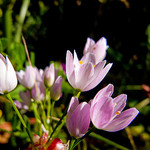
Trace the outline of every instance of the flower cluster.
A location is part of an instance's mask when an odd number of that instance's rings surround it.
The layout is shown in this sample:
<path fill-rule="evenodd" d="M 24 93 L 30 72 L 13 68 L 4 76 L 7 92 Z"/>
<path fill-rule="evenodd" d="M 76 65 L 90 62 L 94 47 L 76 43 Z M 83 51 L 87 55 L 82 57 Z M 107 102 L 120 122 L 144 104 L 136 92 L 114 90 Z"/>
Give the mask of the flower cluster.
<path fill-rule="evenodd" d="M 108 47 L 106 39 L 103 37 L 96 42 L 90 38 L 88 38 L 83 51 L 83 55 L 81 59 L 79 59 L 75 50 L 74 51 L 74 55 L 68 50 L 66 54 L 66 60 L 65 69 L 66 77 L 64 80 L 62 76 L 58 75 L 53 63 L 52 62 L 48 68 L 47 66 L 44 70 L 31 66 L 27 66 L 24 71 L 15 72 L 15 70 L 6 55 L 6 59 L 0 54 L 0 65 L 1 69 L 0 76 L 0 93 L 3 94 L 7 93 L 13 90 L 17 85 L 17 80 L 25 89 L 24 91 L 20 91 L 19 95 L 23 102 L 17 100 L 13 101 L 8 94 L 7 97 L 11 102 L 19 118 L 27 132 L 32 143 L 26 150 L 34 149 L 38 149 L 59 150 L 63 150 L 67 149 L 64 145 L 60 139 L 52 137 L 57 128 L 64 125 L 64 118 L 66 115 L 66 126 L 70 135 L 76 139 L 83 137 L 88 131 L 91 125 L 96 128 L 111 132 L 115 132 L 123 129 L 129 125 L 137 115 L 140 112 L 135 108 L 131 108 L 124 111 L 123 110 L 126 105 L 127 95 L 125 94 L 121 94 L 113 99 L 112 95 L 115 87 L 111 84 L 109 84 L 98 92 L 93 99 L 84 101 L 80 103 L 80 97 L 81 92 L 85 92 L 90 90 L 96 87 L 105 77 L 112 66 L 112 63 L 106 64 L 106 60 L 104 60 Z M 69 84 L 73 87 L 76 94 L 71 99 L 67 110 L 59 120 L 57 126 L 56 124 L 54 129 L 52 122 L 52 115 L 55 102 L 61 98 L 62 94 L 62 82 L 67 78 Z M 44 133 L 43 134 L 39 133 L 40 136 L 33 134 L 31 135 L 27 126 L 18 109 L 25 110 L 27 111 L 32 109 L 34 112 L 36 120 Z M 75 147 L 70 143 L 70 150 Z M 32 108 L 30 109 L 31 104 Z"/>

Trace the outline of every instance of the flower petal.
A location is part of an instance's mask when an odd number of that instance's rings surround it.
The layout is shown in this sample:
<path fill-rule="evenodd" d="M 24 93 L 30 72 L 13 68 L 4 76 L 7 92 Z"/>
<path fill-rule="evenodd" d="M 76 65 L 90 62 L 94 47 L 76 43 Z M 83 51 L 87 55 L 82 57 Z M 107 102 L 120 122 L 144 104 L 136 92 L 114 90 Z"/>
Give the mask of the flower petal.
<path fill-rule="evenodd" d="M 126 109 L 128 110 L 124 111 L 110 122 L 104 129 L 104 130 L 112 132 L 118 131 L 123 129 L 129 125 L 135 118 L 138 114 L 140 112 L 135 108 L 129 108 L 131 109 Z"/>
<path fill-rule="evenodd" d="M 76 82 L 76 87 L 82 91 L 84 91 L 84 87 L 86 87 L 88 83 L 88 82 L 92 77 L 94 73 L 94 68 L 92 64 L 90 63 L 85 63 L 87 64 L 82 64 L 79 70 L 75 75 L 77 76 L 75 76 Z"/>
<path fill-rule="evenodd" d="M 0 93 L 3 94 L 3 93 L 6 89 L 6 65 L 4 61 L 2 60 L 4 59 L 0 59 L 0 72 L 1 70 L 0 75 Z M 1 58 L 2 57 L 3 58 L 1 55 L 0 53 Z"/>
<path fill-rule="evenodd" d="M 85 87 L 84 91 L 87 91 L 97 86 L 103 79 L 106 75 L 110 69 L 112 65 L 110 62 L 109 64 L 105 66 L 105 68 L 102 67 L 105 65 L 105 61 L 103 61 L 99 63 L 94 67 L 94 74 L 88 85 Z"/>
<path fill-rule="evenodd" d="M 82 62 L 85 63 L 89 63 L 90 62 L 94 65 L 96 65 L 96 60 L 94 54 L 90 53 L 88 53 L 84 55 L 81 59 Z"/>
<path fill-rule="evenodd" d="M 99 91 L 95 96 L 91 104 L 92 107 L 101 97 L 107 96 L 111 96 L 114 90 L 114 86 L 112 84 L 108 84 L 108 85 Z"/>
<path fill-rule="evenodd" d="M 6 81 L 7 91 L 9 92 L 13 90 L 17 85 L 17 81 L 18 83 L 16 73 L 10 61 L 6 55 L 6 64 L 7 68 L 6 66 L 7 71 L 6 76 Z"/>
<path fill-rule="evenodd" d="M 88 51 L 89 53 L 91 49 L 95 43 L 96 42 L 92 39 L 88 37 L 83 51 L 84 56 Z"/>
<path fill-rule="evenodd" d="M 120 94 L 120 95 L 116 97 L 113 99 L 114 107 L 114 116 L 117 114 L 115 113 L 119 111 L 120 113 L 124 108 L 126 105 L 127 95 L 125 94 Z"/>
<path fill-rule="evenodd" d="M 79 102 L 77 97 L 72 97 L 71 99 L 67 113 L 66 123 L 67 121 L 68 123 L 68 121 L 70 118 L 72 114 L 76 108 L 79 104 Z"/>
<path fill-rule="evenodd" d="M 103 97 L 96 102 L 98 103 L 96 103 L 91 107 L 90 114 L 91 120 L 95 127 L 100 129 L 104 128 L 111 119 L 112 118 L 113 110 L 113 102 L 111 97 L 105 97 L 107 96 Z"/>
<path fill-rule="evenodd" d="M 69 80 L 71 75 L 73 71 L 74 66 L 73 63 L 73 57 L 72 53 L 68 50 L 66 56 L 66 73 L 68 81 L 70 82 L 70 80 Z"/>
<path fill-rule="evenodd" d="M 55 82 L 51 88 L 50 89 L 51 98 L 54 100 L 59 100 L 60 96 L 61 98 L 62 88 L 62 80 L 63 80 L 61 76 L 58 76 L 56 80 L 55 81 Z"/>
<path fill-rule="evenodd" d="M 88 103 L 84 102 L 80 103 L 82 104 L 79 104 L 73 113 L 68 122 L 66 122 L 67 124 L 67 128 L 71 136 L 78 138 L 83 136 L 87 131 L 89 127 L 90 121 L 90 105 Z"/>

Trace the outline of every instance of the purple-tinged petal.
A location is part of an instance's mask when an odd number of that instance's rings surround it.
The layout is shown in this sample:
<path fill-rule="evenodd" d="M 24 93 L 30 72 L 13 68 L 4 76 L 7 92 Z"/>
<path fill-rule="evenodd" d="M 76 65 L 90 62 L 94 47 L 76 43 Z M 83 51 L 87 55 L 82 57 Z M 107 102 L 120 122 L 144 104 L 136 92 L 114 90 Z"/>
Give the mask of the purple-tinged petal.
<path fill-rule="evenodd" d="M 16 100 L 13 101 L 16 106 L 18 109 L 22 109 L 22 103 L 20 101 Z"/>
<path fill-rule="evenodd" d="M 114 116 L 118 114 L 115 113 L 120 112 L 124 109 L 124 108 L 126 105 L 127 95 L 125 94 L 120 94 L 120 95 L 116 97 L 113 99 L 114 107 L 114 115 L 113 113 Z"/>
<path fill-rule="evenodd" d="M 111 119 L 113 114 L 113 102 L 111 97 L 101 97 L 103 98 L 99 99 L 100 100 L 96 102 L 98 103 L 96 103 L 91 107 L 90 114 L 91 120 L 95 127 L 101 129 L 106 126 L 108 122 L 110 122 Z"/>
<path fill-rule="evenodd" d="M 79 104 L 72 114 L 72 115 L 68 121 L 67 123 L 66 121 L 68 132 L 69 130 L 70 135 L 76 138 L 79 138 L 83 136 L 87 131 L 89 127 L 90 121 L 90 105 L 88 103 L 84 102 L 80 103 L 82 104 Z"/>
<path fill-rule="evenodd" d="M 25 87 L 26 87 L 30 89 L 34 86 L 35 82 L 36 75 L 34 70 L 32 66 L 27 66 L 25 72 L 24 79 L 25 83 Z"/>
<path fill-rule="evenodd" d="M 95 87 L 101 82 L 106 75 L 110 69 L 112 65 L 111 63 L 107 64 L 105 67 L 105 68 L 100 67 L 103 66 L 105 62 L 106 61 L 104 61 L 99 63 L 95 66 L 94 70 L 94 74 L 90 82 L 84 89 L 84 91 L 87 91 L 94 88 Z"/>
<path fill-rule="evenodd" d="M 7 71 L 6 76 L 6 81 L 7 91 L 12 91 L 17 85 L 17 81 L 18 83 L 16 73 L 10 61 L 6 55 L 6 67 Z"/>
<path fill-rule="evenodd" d="M 91 49 L 95 43 L 96 42 L 92 39 L 88 37 L 84 48 L 83 53 L 84 55 L 91 50 Z"/>
<path fill-rule="evenodd" d="M 79 69 L 81 65 L 79 62 L 79 61 L 76 51 L 74 49 L 74 63 L 73 61 L 74 69 L 75 73 L 78 72 Z"/>
<path fill-rule="evenodd" d="M 63 80 L 61 76 L 58 76 L 56 80 L 55 81 L 55 82 L 51 88 L 50 89 L 51 98 L 54 100 L 59 100 L 60 96 L 61 98 L 62 88 L 62 80 Z"/>
<path fill-rule="evenodd" d="M 96 65 L 96 60 L 94 54 L 90 53 L 88 53 L 84 55 L 81 59 L 82 62 L 85 63 L 89 63 L 90 62 L 94 65 Z"/>
<path fill-rule="evenodd" d="M 22 92 L 22 90 L 19 94 L 21 99 L 22 99 L 23 103 L 22 105 L 27 105 L 28 107 L 31 103 L 31 100 L 30 91 Z"/>
<path fill-rule="evenodd" d="M 79 101 L 77 97 L 72 97 L 68 108 L 66 121 L 67 123 L 70 118 L 72 114 L 76 108 L 79 104 Z"/>
<path fill-rule="evenodd" d="M 75 78 L 75 72 L 73 71 L 70 76 L 69 78 L 68 76 L 68 80 L 71 86 L 75 89 L 78 87 L 76 87 Z"/>
<path fill-rule="evenodd" d="M 66 73 L 68 81 L 70 82 L 70 77 L 73 71 L 74 67 L 73 61 L 73 57 L 72 53 L 68 50 L 66 56 Z"/>
<path fill-rule="evenodd" d="M 25 87 L 29 89 L 31 89 L 34 85 L 36 77 L 35 69 L 31 66 L 27 66 L 25 70 L 26 71 L 21 70 L 15 74 L 17 74 L 17 77 L 20 83 L 21 84 Z"/>
<path fill-rule="evenodd" d="M 84 91 L 84 87 L 87 87 L 85 86 L 89 83 L 88 82 L 92 77 L 94 73 L 94 68 L 92 64 L 90 63 L 85 63 L 87 64 L 82 64 L 80 68 L 76 74 L 75 73 L 76 87 L 82 91 Z"/>
<path fill-rule="evenodd" d="M 96 43 L 93 48 L 93 51 L 91 51 L 95 54 L 96 60 L 97 63 L 101 61 L 105 58 L 106 54 L 106 51 L 108 47 L 107 45 L 107 41 L 106 38 L 103 37 L 99 39 Z"/>
<path fill-rule="evenodd" d="M 0 72 L 1 70 L 0 75 L 0 93 L 3 94 L 3 93 L 6 89 L 6 65 L 4 61 L 2 61 L 4 60 L 0 58 Z M 2 58 L 4 57 L 0 54 L 0 55 Z"/>
<path fill-rule="evenodd" d="M 53 63 L 48 67 L 46 67 L 46 68 L 43 75 L 44 77 L 44 83 L 47 87 L 51 87 L 54 83 L 55 79 L 55 72 L 54 63 Z"/>
<path fill-rule="evenodd" d="M 99 101 L 100 98 L 106 96 L 111 96 L 112 95 L 114 90 L 114 86 L 112 84 L 108 84 L 108 85 L 99 91 L 95 96 L 91 104 L 92 107 L 97 101 Z"/>
<path fill-rule="evenodd" d="M 104 129 L 104 130 L 112 132 L 118 131 L 123 129 L 129 125 L 135 118 L 138 114 L 140 112 L 135 108 L 129 108 L 131 109 L 126 109 L 128 110 L 124 111 L 119 115 L 112 120 Z"/>

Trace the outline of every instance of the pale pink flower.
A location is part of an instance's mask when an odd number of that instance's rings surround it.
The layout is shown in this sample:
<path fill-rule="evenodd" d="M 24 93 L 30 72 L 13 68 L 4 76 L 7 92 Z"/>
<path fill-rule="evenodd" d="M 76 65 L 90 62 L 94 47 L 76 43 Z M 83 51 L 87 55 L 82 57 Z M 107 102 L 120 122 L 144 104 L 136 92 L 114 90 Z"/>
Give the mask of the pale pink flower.
<path fill-rule="evenodd" d="M 140 112 L 135 108 L 131 108 L 126 110 L 122 112 L 122 111 L 126 105 L 126 103 L 127 95 L 123 94 L 120 95 L 114 98 L 111 97 L 113 89 L 112 86 L 114 86 L 110 84 L 110 85 L 106 87 L 97 93 L 93 100 L 90 102 L 91 104 L 90 114 L 92 123 L 93 123 L 96 128 L 101 129 L 112 132 L 118 131 L 123 129 L 129 125 L 134 119 L 138 114 Z"/>
<path fill-rule="evenodd" d="M 108 47 L 106 38 L 103 37 L 101 38 L 95 43 L 95 41 L 93 39 L 89 38 L 87 38 L 87 41 L 85 45 L 83 53 L 84 55 L 88 53 L 90 53 L 94 54 L 94 55 L 96 59 L 96 64 L 104 59 L 106 55 L 106 51 Z"/>
<path fill-rule="evenodd" d="M 72 97 L 71 101 L 70 102 L 67 114 L 66 124 L 68 131 L 70 134 L 72 136 L 76 138 L 80 138 L 80 137 L 84 136 L 88 129 L 90 124 L 90 105 L 88 103 L 84 102 L 83 102 L 79 104 L 78 98 L 76 97 Z"/>
<path fill-rule="evenodd" d="M 55 71 L 56 73 L 53 62 L 49 67 L 46 67 L 44 73 L 43 72 L 44 80 L 44 84 L 47 86 L 45 87 L 50 87 L 54 84 L 55 78 Z"/>
<path fill-rule="evenodd" d="M 50 89 L 50 95 L 52 99 L 57 101 L 58 100 L 59 100 L 62 94 L 62 80 L 63 80 L 61 76 L 58 76 L 54 83 Z"/>
<path fill-rule="evenodd" d="M 74 88 L 81 91 L 87 91 L 92 89 L 98 85 L 101 82 L 108 72 L 112 65 L 111 63 L 110 63 L 105 66 L 106 62 L 107 61 L 102 61 L 97 64 L 96 65 L 95 57 L 93 54 L 89 53 L 83 56 L 81 60 L 79 60 L 75 51 L 74 52 L 74 58 L 70 51 L 67 51 L 66 60 L 66 72 L 67 78 L 69 82 L 72 86 Z"/>
<path fill-rule="evenodd" d="M 30 89 L 34 86 L 36 77 L 35 71 L 33 67 L 31 66 L 27 66 L 25 70 L 26 71 L 20 70 L 21 71 L 17 72 L 17 76 L 20 83 L 21 84 L 25 87 L 29 89 Z"/>
<path fill-rule="evenodd" d="M 17 80 L 16 73 L 10 61 L 6 55 L 6 60 L 3 56 L 3 55 L 0 54 L 0 93 L 2 94 L 12 91 L 17 85 Z"/>

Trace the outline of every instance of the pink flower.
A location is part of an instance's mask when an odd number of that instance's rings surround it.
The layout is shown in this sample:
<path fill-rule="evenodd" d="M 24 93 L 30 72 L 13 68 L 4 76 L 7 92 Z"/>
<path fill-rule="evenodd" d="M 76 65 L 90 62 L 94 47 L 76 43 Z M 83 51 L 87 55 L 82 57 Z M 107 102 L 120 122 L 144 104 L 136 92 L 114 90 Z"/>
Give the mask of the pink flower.
<path fill-rule="evenodd" d="M 71 99 L 67 114 L 66 124 L 68 131 L 72 137 L 79 138 L 83 136 L 87 131 L 89 127 L 90 123 L 90 105 L 88 103 L 84 102 L 83 102 L 79 104 L 79 102 L 77 98 L 78 97 L 72 97 L 72 99 Z"/>
<path fill-rule="evenodd" d="M 60 99 L 62 92 L 62 80 L 63 80 L 61 76 L 58 76 L 54 83 L 50 89 L 50 94 L 52 99 L 57 101 L 58 100 Z"/>
<path fill-rule="evenodd" d="M 36 86 L 35 84 L 31 91 L 32 93 L 32 98 L 38 101 L 43 100 L 44 100 L 45 96 L 45 87 L 43 83 L 44 82 L 36 82 Z"/>
<path fill-rule="evenodd" d="M 44 77 L 44 83 L 47 87 L 51 87 L 54 83 L 55 79 L 56 74 L 55 76 L 55 70 L 53 62 L 49 67 L 46 67 L 46 68 L 43 75 Z"/>
<path fill-rule="evenodd" d="M 106 51 L 108 47 L 106 38 L 103 37 L 100 39 L 95 43 L 95 41 L 93 39 L 89 38 L 87 38 L 87 41 L 85 45 L 83 53 L 84 53 L 84 55 L 88 53 L 90 53 L 94 54 L 94 55 L 96 59 L 96 64 L 104 59 L 106 55 Z"/>
<path fill-rule="evenodd" d="M 125 128 L 126 127 L 130 124 L 137 115 L 140 112 L 135 108 L 131 108 L 126 110 L 122 112 L 122 111 L 126 105 L 126 103 L 127 95 L 123 94 L 120 95 L 114 98 L 111 97 L 111 95 L 113 91 L 112 85 L 111 84 L 109 85 L 97 93 L 93 100 L 91 102 L 90 116 L 92 122 L 96 128 L 101 129 L 112 132 L 118 131 Z"/>
<path fill-rule="evenodd" d="M 29 89 L 30 89 L 34 86 L 36 77 L 35 71 L 33 67 L 31 66 L 27 66 L 25 70 L 26 71 L 20 70 L 21 71 L 17 72 L 17 76 L 20 83 L 21 84 L 25 87 Z"/>
<path fill-rule="evenodd" d="M 12 91 L 17 85 L 17 80 L 16 73 L 10 61 L 6 55 L 6 60 L 3 56 L 3 55 L 0 54 L 0 93 L 2 94 Z"/>
<path fill-rule="evenodd" d="M 18 100 L 14 101 L 14 102 L 16 106 L 20 109 L 28 110 L 31 103 L 31 99 L 30 92 L 29 91 L 23 92 L 21 91 L 19 94 L 21 99 L 22 99 L 23 102 L 17 101 Z"/>
<path fill-rule="evenodd" d="M 74 52 L 74 59 L 72 53 L 69 51 L 67 51 L 66 60 L 66 72 L 67 78 L 69 82 L 72 86 L 74 88 L 81 91 L 87 91 L 92 89 L 96 86 L 101 82 L 108 72 L 112 65 L 111 63 L 105 66 L 106 61 L 102 61 L 97 64 L 96 63 L 95 57 L 93 54 L 89 53 L 88 53 L 82 57 L 81 61 L 80 62 L 75 51 Z"/>

